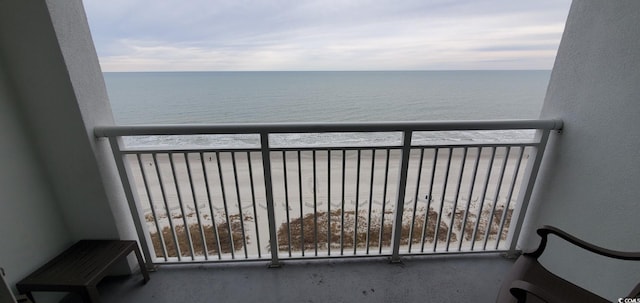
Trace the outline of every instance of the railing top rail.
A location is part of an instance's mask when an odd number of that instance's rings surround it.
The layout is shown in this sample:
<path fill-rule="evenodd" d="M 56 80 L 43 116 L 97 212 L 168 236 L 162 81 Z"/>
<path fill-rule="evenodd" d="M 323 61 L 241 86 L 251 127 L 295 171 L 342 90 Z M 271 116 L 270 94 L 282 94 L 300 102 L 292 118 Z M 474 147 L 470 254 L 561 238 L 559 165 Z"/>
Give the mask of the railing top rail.
<path fill-rule="evenodd" d="M 461 121 L 395 122 L 351 122 L 303 123 L 270 123 L 188 124 L 158 125 L 134 125 L 100 126 L 94 128 L 95 137 L 139 136 L 152 135 L 240 134 L 277 133 L 314 133 L 337 132 L 386 132 L 409 131 L 447 131 L 470 130 L 507 130 L 526 129 L 559 130 L 564 126 L 562 120 L 555 120 L 487 120 L 473 121 L 469 120 Z"/>

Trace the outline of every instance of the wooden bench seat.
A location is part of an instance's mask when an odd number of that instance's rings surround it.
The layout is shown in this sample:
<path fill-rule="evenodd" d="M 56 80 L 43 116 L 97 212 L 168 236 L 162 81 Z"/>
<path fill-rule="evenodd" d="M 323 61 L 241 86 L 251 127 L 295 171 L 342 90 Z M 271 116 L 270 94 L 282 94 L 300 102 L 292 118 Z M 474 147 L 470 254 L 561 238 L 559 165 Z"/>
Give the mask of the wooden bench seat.
<path fill-rule="evenodd" d="M 136 241 L 110 240 L 81 240 L 16 284 L 16 287 L 20 293 L 26 295 L 34 302 L 32 291 L 54 291 L 75 292 L 80 294 L 86 302 L 99 303 L 99 296 L 96 286 L 107 274 L 109 269 L 120 260 L 125 259 L 132 251 L 136 255 L 145 284 L 150 278 Z"/>

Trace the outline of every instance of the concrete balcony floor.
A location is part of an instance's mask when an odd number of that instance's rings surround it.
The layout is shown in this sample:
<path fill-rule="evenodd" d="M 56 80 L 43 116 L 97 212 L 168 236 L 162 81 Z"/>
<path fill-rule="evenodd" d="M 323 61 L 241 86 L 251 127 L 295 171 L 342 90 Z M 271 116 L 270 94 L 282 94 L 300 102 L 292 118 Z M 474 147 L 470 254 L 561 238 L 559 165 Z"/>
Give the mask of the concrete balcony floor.
<path fill-rule="evenodd" d="M 386 258 L 358 259 L 285 261 L 283 268 L 269 269 L 265 262 L 257 262 L 238 264 L 175 265 L 160 266 L 156 272 L 151 273 L 151 281 L 143 286 L 141 274 L 122 277 L 108 277 L 98 286 L 103 303 L 155 302 L 162 303 L 188 302 L 192 303 L 207 302 L 376 302 L 494 302 L 503 278 L 514 261 L 497 255 L 441 256 L 403 257 L 403 264 L 390 264 Z M 81 302 L 78 298 L 70 296 L 64 302 Z"/>

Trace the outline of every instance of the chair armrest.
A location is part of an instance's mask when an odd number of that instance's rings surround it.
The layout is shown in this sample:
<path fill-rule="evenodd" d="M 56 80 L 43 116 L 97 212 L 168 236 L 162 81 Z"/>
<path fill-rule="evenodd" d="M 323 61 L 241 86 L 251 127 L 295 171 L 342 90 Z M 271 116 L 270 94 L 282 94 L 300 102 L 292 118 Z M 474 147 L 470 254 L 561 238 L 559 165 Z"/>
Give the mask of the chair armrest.
<path fill-rule="evenodd" d="M 579 239 L 555 227 L 549 226 L 543 226 L 537 230 L 537 234 L 542 238 L 538 248 L 533 252 L 529 253 L 525 253 L 525 255 L 537 258 L 542 254 L 546 246 L 548 235 L 553 234 L 568 242 L 591 252 L 604 256 L 617 259 L 628 260 L 640 260 L 640 252 L 623 252 L 606 249 L 589 243 Z"/>
<path fill-rule="evenodd" d="M 525 303 L 526 301 L 527 294 L 532 295 L 545 302 L 550 303 L 557 303 L 564 302 L 559 299 L 553 295 L 549 293 L 542 288 L 532 283 L 521 280 L 516 280 L 511 283 L 509 291 L 518 301 L 518 303 Z"/>

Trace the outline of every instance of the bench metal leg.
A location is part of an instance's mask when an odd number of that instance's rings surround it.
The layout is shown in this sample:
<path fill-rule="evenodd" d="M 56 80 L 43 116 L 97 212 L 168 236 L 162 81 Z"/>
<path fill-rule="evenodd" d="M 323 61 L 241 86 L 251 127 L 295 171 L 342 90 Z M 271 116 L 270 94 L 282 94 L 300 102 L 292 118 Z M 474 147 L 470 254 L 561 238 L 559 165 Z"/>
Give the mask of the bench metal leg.
<path fill-rule="evenodd" d="M 135 254 L 139 264 L 140 270 L 144 278 L 144 283 L 146 284 L 150 279 L 149 274 L 144 261 L 142 257 L 141 253 L 139 249 L 136 244 L 136 246 L 134 249 Z"/>

